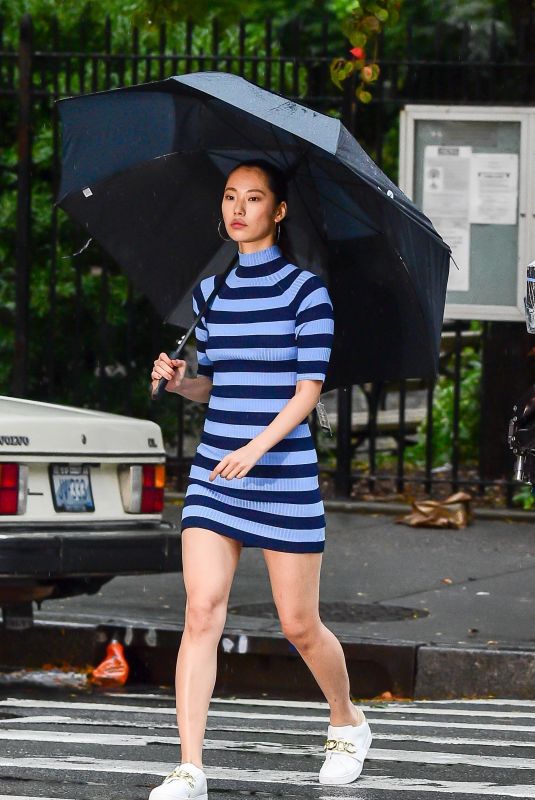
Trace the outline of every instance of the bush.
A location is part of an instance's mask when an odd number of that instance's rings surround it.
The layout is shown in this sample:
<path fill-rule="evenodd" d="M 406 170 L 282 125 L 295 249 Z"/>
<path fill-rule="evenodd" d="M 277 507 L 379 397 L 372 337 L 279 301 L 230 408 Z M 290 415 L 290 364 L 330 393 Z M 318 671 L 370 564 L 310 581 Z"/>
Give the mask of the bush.
<path fill-rule="evenodd" d="M 459 461 L 464 464 L 476 463 L 478 459 L 480 412 L 481 357 L 473 347 L 464 347 L 461 356 L 460 407 L 459 430 Z M 435 387 L 433 403 L 433 448 L 432 467 L 443 466 L 451 461 L 453 438 L 454 382 L 450 376 L 441 375 Z M 426 440 L 428 425 L 427 418 L 420 425 L 417 432 L 417 443 L 407 448 L 405 452 L 406 462 L 417 466 L 424 466 L 426 458 Z"/>

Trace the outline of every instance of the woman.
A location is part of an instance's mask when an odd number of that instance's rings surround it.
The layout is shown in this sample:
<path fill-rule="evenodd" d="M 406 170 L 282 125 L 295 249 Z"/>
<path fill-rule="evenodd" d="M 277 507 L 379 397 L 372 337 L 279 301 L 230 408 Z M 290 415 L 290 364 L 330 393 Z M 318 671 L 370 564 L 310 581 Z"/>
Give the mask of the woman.
<path fill-rule="evenodd" d="M 346 784 L 359 777 L 372 736 L 363 712 L 351 703 L 347 668 L 340 643 L 319 617 L 319 577 L 325 538 L 325 517 L 319 488 L 317 457 L 307 419 L 318 402 L 331 351 L 334 324 L 331 301 L 323 281 L 313 273 L 295 266 L 283 253 L 283 221 L 288 211 L 284 173 L 268 162 L 260 159 L 241 163 L 228 174 L 222 202 L 222 221 L 230 238 L 238 243 L 239 264 L 231 270 L 210 308 L 196 327 L 198 362 L 197 378 L 185 378 L 186 361 L 160 354 L 151 373 L 153 392 L 162 376 L 168 380 L 167 390 L 208 405 L 203 433 L 192 464 L 182 515 L 183 576 L 187 595 L 185 622 L 176 668 L 176 702 L 182 761 L 150 795 L 150 800 L 180 800 L 209 797 L 201 755 L 209 705 L 216 678 L 217 648 L 226 620 L 228 597 L 243 545 L 262 548 L 283 633 L 297 649 L 315 677 L 330 706 L 325 760 L 318 777 L 323 784 Z M 213 288 L 216 275 L 202 279 L 193 289 L 193 310 L 196 315 Z"/>

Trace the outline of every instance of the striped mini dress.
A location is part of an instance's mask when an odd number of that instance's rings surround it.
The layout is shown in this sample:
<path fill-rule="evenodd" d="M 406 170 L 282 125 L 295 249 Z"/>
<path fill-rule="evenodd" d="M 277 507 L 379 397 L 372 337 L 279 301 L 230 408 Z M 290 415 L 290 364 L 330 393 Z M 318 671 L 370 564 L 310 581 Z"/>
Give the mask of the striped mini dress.
<path fill-rule="evenodd" d="M 325 515 L 319 485 L 318 460 L 307 417 L 258 460 L 245 477 L 228 479 L 218 475 L 210 482 L 209 475 L 223 457 L 246 444 L 267 426 L 295 393 L 296 382 L 305 379 L 324 380 L 331 352 L 334 329 L 333 307 L 326 286 L 320 277 L 287 261 L 277 244 L 252 253 L 239 253 L 239 262 L 229 273 L 211 306 L 196 327 L 198 374 L 208 376 L 213 383 L 201 437 L 190 468 L 181 521 L 181 530 L 190 527 L 206 528 L 240 541 L 244 546 L 291 552 L 323 552 L 325 544 Z M 201 280 L 193 290 L 192 303 L 195 316 L 213 289 L 216 275 Z"/>

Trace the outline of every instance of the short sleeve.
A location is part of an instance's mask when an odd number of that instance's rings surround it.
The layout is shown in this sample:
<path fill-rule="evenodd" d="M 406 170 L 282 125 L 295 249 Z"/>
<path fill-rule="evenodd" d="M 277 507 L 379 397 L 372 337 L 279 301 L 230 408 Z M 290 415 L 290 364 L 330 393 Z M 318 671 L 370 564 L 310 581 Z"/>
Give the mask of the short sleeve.
<path fill-rule="evenodd" d="M 204 314 L 200 319 L 195 328 L 197 356 L 198 367 L 197 368 L 197 374 L 205 376 L 212 379 L 213 375 L 213 364 L 206 354 L 206 347 L 208 339 L 208 331 L 205 322 Z M 200 309 L 204 304 L 205 299 L 199 282 L 192 291 L 192 305 L 194 318 L 196 317 Z"/>
<path fill-rule="evenodd" d="M 298 291 L 296 298 L 297 305 L 295 331 L 297 347 L 297 373 L 296 380 L 309 379 L 324 380 L 326 375 L 332 348 L 334 332 L 334 321 L 333 306 L 327 288 L 319 276 L 311 275 L 303 284 Z"/>

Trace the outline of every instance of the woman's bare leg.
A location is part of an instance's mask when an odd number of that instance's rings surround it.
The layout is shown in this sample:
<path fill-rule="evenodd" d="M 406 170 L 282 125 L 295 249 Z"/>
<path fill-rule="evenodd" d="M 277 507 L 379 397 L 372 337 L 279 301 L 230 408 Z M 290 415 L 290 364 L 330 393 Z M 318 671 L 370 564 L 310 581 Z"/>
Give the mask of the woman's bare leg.
<path fill-rule="evenodd" d="M 242 546 L 240 542 L 207 529 L 190 527 L 182 531 L 183 574 L 187 598 L 185 624 L 176 664 L 176 709 L 181 748 L 181 762 L 190 762 L 202 768 L 202 751 L 208 710 L 216 679 L 217 661 L 217 648 L 226 620 L 228 599 L 235 571 L 238 564 Z"/>
<path fill-rule="evenodd" d="M 345 659 L 341 645 L 334 633 L 324 625 L 319 616 L 319 587 L 322 553 L 290 553 L 265 549 L 264 554 L 270 578 L 272 591 L 284 635 L 295 646 L 314 676 L 330 707 L 330 724 L 338 726 L 359 724 L 364 717 L 351 701 L 349 681 Z"/>

